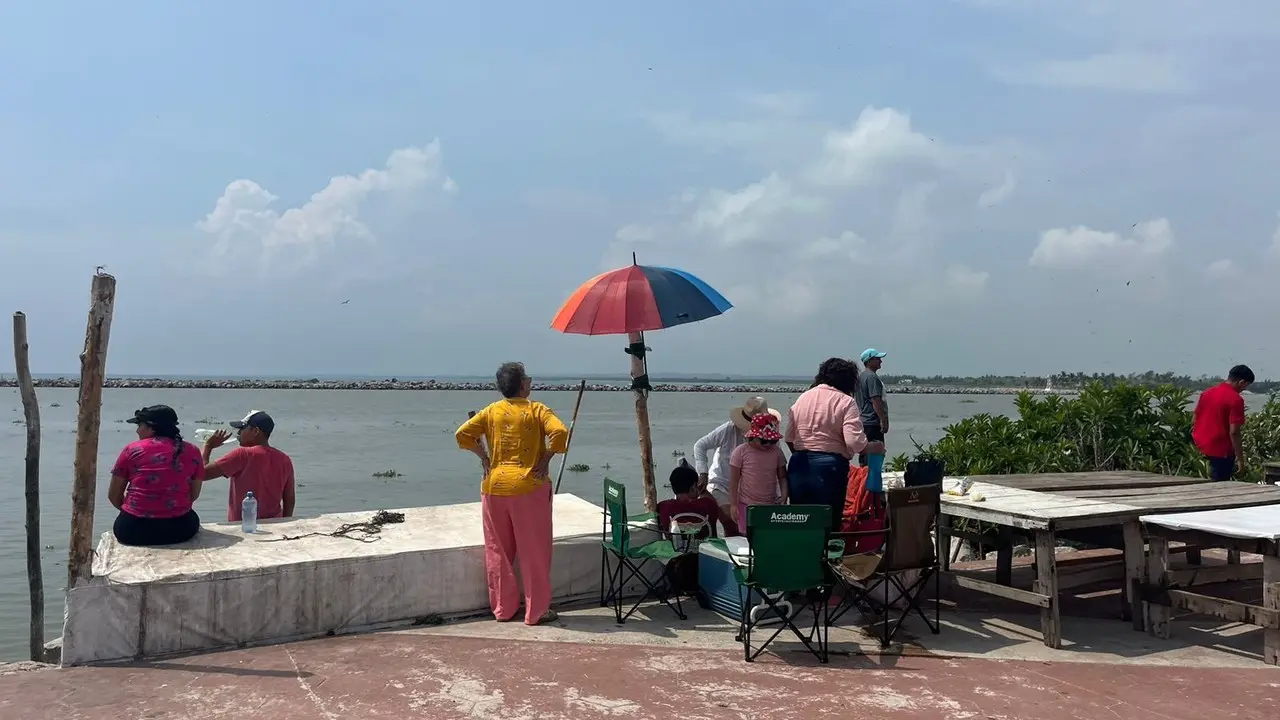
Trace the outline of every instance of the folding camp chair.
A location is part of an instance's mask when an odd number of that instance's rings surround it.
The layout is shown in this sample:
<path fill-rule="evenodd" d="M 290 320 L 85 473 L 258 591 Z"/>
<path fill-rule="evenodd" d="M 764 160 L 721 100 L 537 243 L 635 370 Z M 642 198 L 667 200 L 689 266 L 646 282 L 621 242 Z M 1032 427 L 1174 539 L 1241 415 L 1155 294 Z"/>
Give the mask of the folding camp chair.
<path fill-rule="evenodd" d="M 746 533 L 751 553 L 746 565 L 735 568 L 740 587 L 741 609 L 739 636 L 747 663 L 753 661 L 787 628 L 823 663 L 828 662 L 829 615 L 828 604 L 831 588 L 831 577 L 827 564 L 831 518 L 830 507 L 823 505 L 757 505 L 747 507 Z M 796 615 L 788 611 L 791 601 L 803 600 L 813 607 L 813 625 L 806 635 L 795 623 Z M 779 626 L 757 649 L 751 646 L 751 632 L 765 618 L 781 620 Z M 758 597 L 768 609 L 766 613 L 759 613 L 753 602 Z"/>
<path fill-rule="evenodd" d="M 846 580 L 845 587 L 856 595 L 855 602 L 881 608 L 884 616 L 874 624 L 880 624 L 879 640 L 882 646 L 887 648 L 912 610 L 922 618 L 934 634 L 940 633 L 940 583 L 939 558 L 932 535 L 940 513 L 941 484 L 918 487 L 907 487 L 886 491 L 887 519 L 887 540 L 881 552 L 849 555 L 840 560 L 836 572 Z M 930 619 L 919 606 L 930 580 L 933 586 L 934 618 Z M 895 619 L 891 591 L 898 593 L 900 611 Z M 905 580 L 904 575 L 916 572 L 920 574 L 912 581 Z M 844 532 L 841 536 L 856 535 Z"/>
<path fill-rule="evenodd" d="M 604 525 L 602 531 L 601 606 L 613 605 L 616 621 L 621 625 L 648 599 L 655 598 L 674 611 L 681 620 L 688 619 L 682 608 L 679 594 L 673 591 L 668 574 L 665 570 L 657 581 L 651 580 L 644 570 L 649 561 L 655 561 L 664 565 L 673 559 L 688 554 L 677 549 L 666 532 L 663 538 L 638 546 L 631 546 L 629 523 L 654 520 L 656 516 L 652 513 L 627 516 L 625 487 L 607 478 L 604 482 Z M 645 587 L 645 592 L 628 611 L 623 612 L 622 593 L 633 578 L 638 578 Z M 610 556 L 617 559 L 616 565 L 610 563 Z"/>

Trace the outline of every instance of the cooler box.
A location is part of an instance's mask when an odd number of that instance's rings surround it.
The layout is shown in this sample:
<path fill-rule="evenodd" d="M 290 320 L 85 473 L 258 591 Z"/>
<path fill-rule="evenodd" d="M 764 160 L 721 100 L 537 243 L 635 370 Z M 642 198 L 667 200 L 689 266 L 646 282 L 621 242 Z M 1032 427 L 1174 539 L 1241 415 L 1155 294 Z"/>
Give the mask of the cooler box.
<path fill-rule="evenodd" d="M 734 562 L 730 555 L 736 556 L 741 564 L 745 564 L 751 555 L 746 537 L 724 538 L 728 553 L 717 544 L 704 541 L 699 546 L 698 572 L 699 586 L 713 610 L 736 622 L 741 619 L 742 593 L 734 569 Z M 750 605 L 763 607 L 763 599 L 759 593 L 753 590 L 748 598 Z M 790 603 L 782 603 L 781 607 L 790 611 Z"/>

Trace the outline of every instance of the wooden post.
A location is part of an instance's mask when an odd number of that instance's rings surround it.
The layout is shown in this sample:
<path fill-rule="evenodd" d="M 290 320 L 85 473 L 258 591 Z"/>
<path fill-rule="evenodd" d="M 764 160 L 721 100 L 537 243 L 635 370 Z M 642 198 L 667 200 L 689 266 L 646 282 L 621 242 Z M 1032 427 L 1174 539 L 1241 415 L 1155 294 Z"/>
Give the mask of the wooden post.
<path fill-rule="evenodd" d="M 27 432 L 25 467 L 26 554 L 30 604 L 29 651 L 31 661 L 42 661 L 44 657 L 44 592 L 40 551 L 40 504 L 39 491 L 41 427 L 38 402 L 30 369 L 26 317 L 23 312 L 15 312 L 13 318 L 15 366 L 24 413 Z"/>
<path fill-rule="evenodd" d="M 114 305 L 116 281 L 114 277 L 99 270 L 93 278 L 84 349 L 82 353 L 74 463 L 71 528 L 68 564 L 68 592 L 80 582 L 91 577 L 92 567 L 94 512 L 96 498 L 96 480 L 102 394 L 105 377 L 107 352 Z"/>
<path fill-rule="evenodd" d="M 648 389 L 636 389 L 634 393 L 637 424 L 642 467 L 642 485 L 645 508 L 649 512 L 656 512 L 657 499 L 650 425 L 647 403 Z M 630 374 L 633 379 L 644 378 L 647 384 L 647 366 L 643 349 L 633 350 L 644 347 L 644 333 L 630 333 L 627 338 L 632 349 L 631 356 Z"/>
<path fill-rule="evenodd" d="M 1041 608 L 1041 624 L 1045 646 L 1054 649 L 1061 649 L 1062 645 L 1059 581 L 1057 569 L 1055 533 L 1050 529 L 1035 532 L 1035 555 L 1036 571 L 1035 592 L 1048 596 L 1050 605 Z"/>

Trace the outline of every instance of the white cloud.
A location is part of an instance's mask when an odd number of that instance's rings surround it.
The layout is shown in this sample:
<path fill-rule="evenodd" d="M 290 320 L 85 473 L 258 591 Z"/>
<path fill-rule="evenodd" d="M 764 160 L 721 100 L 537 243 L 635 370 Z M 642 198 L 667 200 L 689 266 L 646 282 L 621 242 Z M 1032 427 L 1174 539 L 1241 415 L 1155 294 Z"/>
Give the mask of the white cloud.
<path fill-rule="evenodd" d="M 780 93 L 759 93 L 746 95 L 745 101 L 748 105 L 771 114 L 786 116 L 799 116 L 805 111 L 808 105 L 808 98 L 804 95 L 797 93 L 782 92 Z"/>
<path fill-rule="evenodd" d="M 850 307 L 878 310 L 899 315 L 918 315 L 942 307 L 952 310 L 982 298 L 989 277 L 986 272 L 962 264 L 942 262 L 937 246 L 962 233 L 955 213 L 974 214 L 974 201 L 992 177 L 1005 177 L 995 201 L 1008 196 L 1016 182 L 1003 168 L 1008 164 L 1002 153 L 984 146 L 956 147 L 915 129 L 908 114 L 892 108 L 868 107 L 843 128 L 796 117 L 784 145 L 794 148 L 753 183 L 672 193 L 683 212 L 674 219 L 658 207 L 640 226 L 710 282 L 726 282 L 729 297 L 740 306 L 776 318 L 823 317 L 846 323 Z M 618 232 L 613 249 L 619 251 L 634 231 L 625 226 Z M 761 157 L 758 147 L 743 147 L 744 157 Z M 742 277 L 755 279 L 742 285 Z"/>
<path fill-rule="evenodd" d="M 1027 65 L 995 68 L 992 73 L 996 79 L 1012 84 L 1065 88 L 1106 90 L 1148 93 L 1174 93 L 1190 90 L 1190 83 L 1173 55 L 1125 51 L 1101 53 L 1078 59 L 1041 61 Z"/>
<path fill-rule="evenodd" d="M 1211 263 L 1206 269 L 1206 275 L 1211 279 L 1228 279 L 1237 276 L 1239 273 L 1238 269 L 1230 259 L 1220 259 Z"/>
<path fill-rule="evenodd" d="M 1168 219 L 1160 218 L 1134 225 L 1131 236 L 1124 236 L 1118 233 L 1095 230 L 1084 226 L 1051 229 L 1043 232 L 1029 262 L 1030 266 L 1054 269 L 1112 269 L 1129 270 L 1154 264 L 1173 247 L 1174 235 Z"/>
<path fill-rule="evenodd" d="M 1000 205 L 1012 195 L 1017 186 L 1017 178 L 1011 170 L 1006 170 L 1003 179 L 999 185 L 986 188 L 977 199 L 977 207 L 981 209 L 991 208 Z"/>
<path fill-rule="evenodd" d="M 953 265 L 948 267 L 945 276 L 945 282 L 948 288 L 962 295 L 974 296 L 979 295 L 984 291 L 990 274 L 984 271 L 976 271 L 964 265 Z"/>
<path fill-rule="evenodd" d="M 775 173 L 735 191 L 709 190 L 697 198 L 697 207 L 690 221 L 696 230 L 713 233 L 725 246 L 737 245 L 759 239 L 766 233 L 775 219 L 786 213 L 798 212 L 802 213 L 813 212 L 821 208 L 822 202 L 816 198 L 797 193 L 792 184 Z"/>
<path fill-rule="evenodd" d="M 870 181 L 890 167 L 918 160 L 938 159 L 939 149 L 932 139 L 913 130 L 909 116 L 891 108 L 869 107 L 863 110 L 852 126 L 847 129 L 828 132 L 824 139 L 824 156 L 810 174 L 810 179 L 819 185 L 840 186 L 856 185 Z"/>
<path fill-rule="evenodd" d="M 240 179 L 229 183 L 213 210 L 195 226 L 217 239 L 216 251 L 223 254 L 244 246 L 263 249 L 267 255 L 282 248 L 297 247 L 314 254 L 318 246 L 332 246 L 342 237 L 374 243 L 375 236 L 361 216 L 361 210 L 370 196 L 430 192 L 449 194 L 457 192 L 456 183 L 444 172 L 439 141 L 420 147 L 408 147 L 392 151 L 383 169 L 369 168 L 355 175 L 336 175 L 304 204 L 279 212 L 271 207 L 279 198 L 252 180 Z"/>

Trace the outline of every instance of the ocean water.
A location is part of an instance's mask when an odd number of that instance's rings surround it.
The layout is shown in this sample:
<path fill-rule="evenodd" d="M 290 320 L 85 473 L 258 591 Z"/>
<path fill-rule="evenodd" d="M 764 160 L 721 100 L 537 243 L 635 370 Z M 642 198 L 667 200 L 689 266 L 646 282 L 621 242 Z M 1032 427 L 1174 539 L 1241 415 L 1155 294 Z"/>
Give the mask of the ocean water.
<path fill-rule="evenodd" d="M 110 470 L 120 449 L 135 437 L 132 426 L 123 422 L 138 407 L 162 402 L 176 408 L 189 439 L 197 428 L 219 427 L 253 409 L 269 410 L 278 424 L 273 443 L 291 455 L 296 466 L 298 515 L 470 502 L 479 499 L 479 465 L 474 455 L 457 450 L 452 434 L 470 411 L 497 399 L 496 393 L 451 391 L 163 390 L 107 389 L 104 394 L 98 465 L 96 531 L 108 531 L 116 513 L 105 498 Z M 0 390 L 0 532 L 0 661 L 24 659 L 29 615 L 25 562 L 24 489 L 25 428 L 18 391 L 5 387 Z M 73 389 L 38 389 L 42 424 L 41 490 L 43 565 L 46 600 L 46 640 L 61 635 L 68 540 L 77 392 Z M 561 489 L 598 503 L 604 476 L 623 482 L 639 497 L 640 467 L 633 396 L 623 391 L 585 394 L 568 461 L 590 465 L 589 472 L 566 472 Z M 728 418 L 728 407 L 745 399 L 727 393 L 654 393 L 650 399 L 652 435 L 660 486 L 681 452 L 689 453 L 696 439 Z M 1012 413 L 1013 396 L 893 395 L 890 455 L 911 450 L 910 434 L 923 444 L 940 438 L 943 426 L 975 413 Z M 217 479 L 208 484 L 195 507 L 205 521 L 225 520 L 227 486 Z M 567 424 L 571 416 L 576 392 L 547 392 L 534 396 L 554 409 Z M 787 408 L 795 394 L 767 397 L 773 407 Z M 402 474 L 391 479 L 373 475 L 390 469 Z"/>

